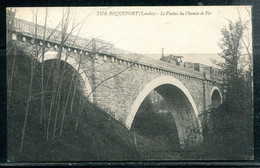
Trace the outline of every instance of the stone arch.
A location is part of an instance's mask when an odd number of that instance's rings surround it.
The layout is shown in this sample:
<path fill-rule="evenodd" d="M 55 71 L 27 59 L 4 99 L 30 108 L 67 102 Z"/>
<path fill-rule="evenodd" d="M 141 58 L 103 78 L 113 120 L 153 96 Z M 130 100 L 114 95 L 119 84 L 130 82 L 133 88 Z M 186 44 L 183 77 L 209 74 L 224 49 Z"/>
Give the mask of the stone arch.
<path fill-rule="evenodd" d="M 93 94 L 90 92 L 92 91 L 90 83 L 87 76 L 86 75 L 84 71 L 75 60 L 70 57 L 69 56 L 66 60 L 66 58 L 64 54 L 63 55 L 62 53 L 61 60 L 67 63 L 72 66 L 75 70 L 76 70 L 80 69 L 79 70 L 78 72 L 82 79 L 84 83 L 84 89 L 83 87 L 84 93 L 85 96 L 91 95 L 89 97 L 89 99 L 93 104 Z M 49 51 L 44 54 L 44 61 L 50 60 L 53 59 L 57 59 L 57 53 L 59 52 L 53 51 Z M 39 57 L 38 61 L 42 62 L 42 61 L 41 57 Z"/>
<path fill-rule="evenodd" d="M 210 96 L 210 104 L 212 107 L 216 107 L 223 103 L 223 99 L 220 89 L 216 86 L 214 86 L 211 91 Z"/>
<path fill-rule="evenodd" d="M 172 110 L 176 112 L 172 112 L 177 128 L 178 136 L 179 136 L 180 144 L 182 145 L 186 144 L 187 140 L 189 140 L 188 133 L 192 128 L 190 127 L 192 127 L 197 131 L 191 134 L 194 134 L 191 139 L 197 139 L 194 141 L 202 141 L 202 129 L 200 121 L 198 117 L 199 114 L 195 103 L 190 93 L 186 87 L 182 84 L 182 82 L 175 78 L 170 76 L 160 76 L 162 77 L 158 77 L 147 84 L 138 95 L 134 102 L 126 119 L 125 124 L 128 129 L 131 129 L 132 123 L 133 125 L 134 118 L 141 104 L 149 93 L 157 88 L 160 89 L 159 87 L 164 86 L 169 88 L 165 89 L 173 89 L 178 90 L 178 93 L 181 94 L 185 101 L 181 101 L 180 105 L 181 104 L 184 103 L 189 104 L 189 110 L 190 108 L 189 113 L 183 112 L 187 110 L 177 110 L 181 108 L 182 108 L 179 104 L 177 108 L 177 109 Z M 173 98 L 174 99 L 169 99 L 165 101 L 174 101 L 178 100 Z M 173 109 L 175 108 L 177 102 L 175 102 L 172 106 Z M 172 94 L 171 97 L 175 97 Z M 189 125 L 189 128 L 186 126 Z M 187 107 L 183 107 L 183 109 L 185 108 Z"/>

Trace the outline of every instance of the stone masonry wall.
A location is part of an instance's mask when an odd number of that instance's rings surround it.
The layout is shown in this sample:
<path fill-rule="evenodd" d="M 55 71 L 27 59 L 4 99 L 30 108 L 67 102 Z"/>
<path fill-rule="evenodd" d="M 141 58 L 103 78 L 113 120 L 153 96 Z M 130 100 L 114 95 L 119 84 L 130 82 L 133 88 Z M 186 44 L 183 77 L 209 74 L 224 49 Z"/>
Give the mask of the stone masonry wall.
<path fill-rule="evenodd" d="M 218 86 L 223 93 L 223 89 L 220 84 L 214 83 L 203 78 L 203 74 L 198 73 L 198 72 L 179 67 L 175 67 L 172 65 L 164 62 L 160 63 L 164 67 L 156 67 L 155 64 L 150 64 L 140 61 L 135 61 L 128 58 L 122 58 L 110 55 L 98 54 L 90 54 L 81 50 L 71 48 L 64 46 L 64 52 L 69 52 L 69 56 L 77 62 L 81 61 L 81 68 L 86 75 L 93 91 L 93 95 L 94 101 L 98 106 L 106 111 L 119 121 L 125 123 L 126 118 L 136 98 L 142 89 L 150 82 L 154 79 L 160 76 L 171 76 L 181 81 L 189 91 L 197 107 L 199 113 L 203 112 L 204 108 L 208 108 L 211 101 L 211 91 L 214 86 Z M 15 38 L 17 45 L 23 48 L 29 53 L 33 53 L 33 44 L 30 39 L 20 36 Z M 52 51 L 57 51 L 58 45 L 52 42 L 47 48 Z M 37 45 L 41 46 L 42 42 Z M 195 76 L 192 76 L 193 72 Z M 180 72 L 183 71 L 183 74 Z"/>
<path fill-rule="evenodd" d="M 106 59 L 102 56 L 98 56 L 98 58 L 95 58 L 95 66 L 98 67 L 95 72 L 96 80 L 96 84 L 100 83 L 104 80 L 110 77 L 114 76 L 114 77 L 106 81 L 99 86 L 96 90 L 96 97 L 93 99 L 96 99 L 98 105 L 102 108 L 109 111 L 116 119 L 124 123 L 130 109 L 141 90 L 150 82 L 154 79 L 160 76 L 171 76 L 181 81 L 189 91 L 193 98 L 199 112 L 204 111 L 203 88 L 203 81 L 199 79 L 194 78 L 175 74 L 164 71 L 153 69 L 149 67 L 140 65 L 137 64 L 129 68 L 128 68 L 132 63 L 120 60 L 114 59 L 111 57 L 106 57 Z M 116 75 L 118 73 L 122 71 L 124 71 L 123 73 Z"/>

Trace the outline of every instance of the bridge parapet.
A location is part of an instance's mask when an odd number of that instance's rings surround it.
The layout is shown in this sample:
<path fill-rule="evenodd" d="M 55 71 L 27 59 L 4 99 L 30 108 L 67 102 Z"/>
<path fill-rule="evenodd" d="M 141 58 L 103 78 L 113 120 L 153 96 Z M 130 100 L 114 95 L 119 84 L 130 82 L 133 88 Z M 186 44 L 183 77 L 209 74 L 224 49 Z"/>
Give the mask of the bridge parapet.
<path fill-rule="evenodd" d="M 204 79 L 208 81 L 210 81 L 216 83 L 223 84 L 224 80 L 223 76 L 213 75 L 209 74 L 204 72 Z"/>
<path fill-rule="evenodd" d="M 8 24 L 12 26 L 11 27 L 12 31 L 22 34 L 25 36 L 32 38 L 35 38 L 35 32 L 34 34 L 36 28 L 36 24 L 31 22 L 16 18 L 13 19 L 15 20 L 9 22 Z M 61 42 L 61 35 L 62 35 L 61 31 L 58 30 L 58 28 L 54 29 L 42 26 L 42 25 L 37 24 L 37 36 L 36 38 L 39 40 L 44 40 L 49 42 L 52 43 L 60 44 Z M 69 35 L 69 37 L 66 42 L 65 44 L 66 46 L 83 50 L 91 50 L 90 45 L 89 46 L 86 44 L 89 44 L 91 40 L 86 38 L 82 38 L 78 36 L 73 35 Z"/>
<path fill-rule="evenodd" d="M 37 24 L 37 26 L 35 26 L 36 24 L 31 22 L 16 18 L 12 18 L 14 19 L 7 19 L 7 23 L 9 28 L 13 31 L 17 33 L 22 34 L 30 38 L 37 38 L 38 40 L 42 40 L 47 41 L 50 43 L 54 43 L 58 45 L 61 43 L 61 36 L 62 34 L 60 30 L 59 32 L 59 27 L 54 28 L 54 29 Z M 93 39 L 83 38 L 82 37 L 67 33 L 68 37 L 64 45 L 68 46 L 66 47 L 74 48 L 78 50 L 82 50 L 90 52 L 102 51 L 102 53 L 116 55 L 124 53 L 131 53 L 126 51 L 116 48 L 110 43 L 100 39 L 94 38 Z M 37 27 L 37 37 L 35 37 L 35 30 Z"/>
<path fill-rule="evenodd" d="M 134 63 L 138 66 L 146 66 L 152 69 L 153 70 L 165 73 L 165 74 L 170 73 L 175 73 L 181 75 L 198 79 L 203 79 L 203 73 L 202 73 L 189 69 L 176 65 L 171 64 L 163 61 L 153 59 L 143 56 L 140 55 L 133 58 L 132 55 L 119 55 L 115 58 L 120 59 Z"/>
<path fill-rule="evenodd" d="M 188 63 L 181 65 L 177 65 L 159 60 L 152 59 L 141 55 L 125 53 L 122 50 L 114 48 L 110 46 L 112 49 L 108 51 L 106 50 L 100 51 L 94 51 L 91 44 L 90 46 L 91 40 L 71 35 L 70 37 L 63 47 L 69 51 L 73 51 L 74 53 L 83 54 L 90 55 L 88 54 L 94 55 L 94 53 L 98 53 L 98 55 L 102 56 L 106 59 L 107 57 L 111 57 L 111 61 L 125 62 L 132 63 L 136 66 L 143 68 L 147 68 L 153 71 L 161 72 L 165 74 L 169 74 L 173 73 L 182 76 L 201 80 L 205 80 L 214 82 L 222 84 L 225 76 L 222 72 L 215 68 L 200 64 L 197 63 L 193 64 L 191 69 Z M 40 46 L 46 44 L 47 47 L 53 46 L 54 50 L 59 48 L 61 40 L 61 33 L 58 29 L 53 29 L 39 25 L 37 25 L 37 38 L 34 34 L 36 25 L 37 24 L 20 19 L 14 18 L 14 21 L 8 20 L 8 24 L 11 25 L 12 32 L 18 33 L 22 41 L 31 40 L 31 43 L 34 43 L 34 38 L 36 38 Z M 16 40 L 16 33 L 12 38 Z M 44 29 L 45 31 L 45 39 L 44 36 Z M 43 44 L 43 40 L 45 40 L 44 44 Z"/>

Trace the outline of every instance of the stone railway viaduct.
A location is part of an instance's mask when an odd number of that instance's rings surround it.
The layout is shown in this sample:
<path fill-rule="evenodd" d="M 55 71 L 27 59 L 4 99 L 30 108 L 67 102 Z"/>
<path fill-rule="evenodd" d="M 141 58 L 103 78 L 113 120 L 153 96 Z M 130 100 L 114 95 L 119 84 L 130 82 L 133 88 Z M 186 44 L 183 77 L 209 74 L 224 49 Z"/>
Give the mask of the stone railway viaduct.
<path fill-rule="evenodd" d="M 202 126 L 200 114 L 211 106 L 218 105 L 223 102 L 224 96 L 224 91 L 223 82 L 225 75 L 216 69 L 199 64 L 199 70 L 195 70 L 161 61 L 148 58 L 134 54 L 115 54 L 110 52 L 96 51 L 91 50 L 85 47 L 89 40 L 78 37 L 76 46 L 69 41 L 62 46 L 62 53 L 61 60 L 65 62 L 75 69 L 81 78 L 82 87 L 85 95 L 92 102 L 110 114 L 117 120 L 122 123 L 130 130 L 139 107 L 148 94 L 153 90 L 157 91 L 165 100 L 174 118 L 177 129 L 179 140 L 181 145 L 186 145 L 195 144 L 202 141 Z M 44 56 L 44 61 L 52 61 L 57 59 L 58 53 L 60 47 L 59 35 L 60 31 L 55 31 L 52 37 L 47 40 L 43 40 L 43 26 L 37 25 L 39 33 L 35 39 L 33 32 L 35 25 L 29 22 L 17 19 L 8 22 L 11 32 L 11 39 L 31 53 L 35 45 L 41 46 L 45 45 L 47 50 Z M 52 29 L 46 28 L 46 34 L 51 33 Z M 42 57 L 38 56 L 39 62 L 42 62 Z"/>

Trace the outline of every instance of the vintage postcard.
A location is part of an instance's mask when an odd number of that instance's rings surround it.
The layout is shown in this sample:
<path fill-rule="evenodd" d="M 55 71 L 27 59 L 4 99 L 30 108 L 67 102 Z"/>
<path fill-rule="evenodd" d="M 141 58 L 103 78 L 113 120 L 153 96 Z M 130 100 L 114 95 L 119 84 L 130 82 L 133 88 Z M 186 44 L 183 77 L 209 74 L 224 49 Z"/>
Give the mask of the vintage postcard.
<path fill-rule="evenodd" d="M 48 7 L 6 8 L 7 64 L 7 148 L 8 162 L 61 162 L 114 161 L 163 161 L 212 160 L 254 160 L 253 107 L 252 20 L 251 6 L 199 6 L 197 7 Z"/>

